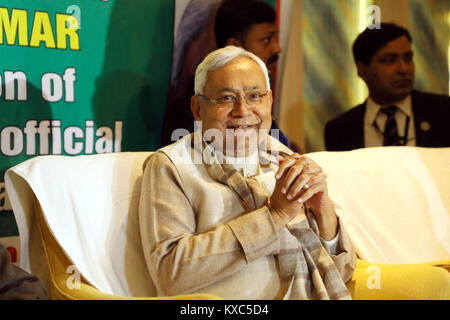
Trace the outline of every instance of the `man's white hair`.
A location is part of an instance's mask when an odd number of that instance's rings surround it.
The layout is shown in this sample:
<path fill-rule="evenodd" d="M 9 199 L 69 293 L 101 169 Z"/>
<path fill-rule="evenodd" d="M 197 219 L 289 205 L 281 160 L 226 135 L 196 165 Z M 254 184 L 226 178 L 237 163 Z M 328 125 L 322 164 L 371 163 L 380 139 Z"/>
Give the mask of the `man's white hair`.
<path fill-rule="evenodd" d="M 215 50 L 205 57 L 205 58 L 198 66 L 195 73 L 195 84 L 194 90 L 196 95 L 199 94 L 203 94 L 203 90 L 206 83 L 208 72 L 218 69 L 228 64 L 237 59 L 242 57 L 246 57 L 254 61 L 259 65 L 263 72 L 265 76 L 267 90 L 270 90 L 270 82 L 266 65 L 261 59 L 252 53 L 242 48 L 234 46 L 229 46 Z"/>

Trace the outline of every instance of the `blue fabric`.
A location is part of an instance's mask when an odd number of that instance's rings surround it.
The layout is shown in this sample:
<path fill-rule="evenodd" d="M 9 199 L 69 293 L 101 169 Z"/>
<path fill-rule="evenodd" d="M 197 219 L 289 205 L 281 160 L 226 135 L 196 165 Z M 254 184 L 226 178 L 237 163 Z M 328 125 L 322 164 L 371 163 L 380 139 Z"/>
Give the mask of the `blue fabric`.
<path fill-rule="evenodd" d="M 275 138 L 276 138 L 282 143 L 288 147 L 289 147 L 289 142 L 288 137 L 284 135 L 284 134 L 279 128 L 275 121 L 272 119 L 271 131 L 271 135 Z M 279 136 L 273 135 L 272 132 L 273 129 L 277 129 L 279 133 Z"/>

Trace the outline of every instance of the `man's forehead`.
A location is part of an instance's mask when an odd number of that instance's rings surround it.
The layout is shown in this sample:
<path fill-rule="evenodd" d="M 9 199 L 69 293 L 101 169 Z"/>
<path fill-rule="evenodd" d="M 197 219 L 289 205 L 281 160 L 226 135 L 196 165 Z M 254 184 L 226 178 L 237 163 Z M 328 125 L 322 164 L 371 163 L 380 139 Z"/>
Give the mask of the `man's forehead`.
<path fill-rule="evenodd" d="M 263 85 L 252 85 L 248 86 L 245 86 L 241 89 L 245 92 L 257 90 L 264 89 L 262 86 Z M 228 87 L 223 87 L 216 90 L 219 92 L 236 92 L 240 90 L 240 88 Z"/>
<path fill-rule="evenodd" d="M 215 72 L 217 74 L 223 72 L 227 72 L 231 69 L 236 70 L 240 69 L 242 70 L 246 70 L 246 72 L 251 72 L 260 73 L 263 78 L 264 78 L 264 73 L 260 66 L 257 62 L 250 58 L 245 56 L 241 56 L 229 62 L 223 66 L 217 69 L 208 72 L 209 76 L 211 72 Z"/>
<path fill-rule="evenodd" d="M 266 86 L 266 81 L 264 73 L 258 63 L 247 57 L 239 57 L 220 68 L 208 72 L 205 90 L 207 86 L 215 92 L 226 91 L 234 91 L 237 89 L 245 90 L 258 89 L 264 90 Z M 245 72 L 243 76 L 240 71 Z"/>
<path fill-rule="evenodd" d="M 272 23 L 264 22 L 263 23 L 253 24 L 249 30 L 249 33 L 258 33 L 273 34 L 277 34 L 279 33 L 279 29 L 276 23 Z"/>
<path fill-rule="evenodd" d="M 412 48 L 411 43 L 407 38 L 406 36 L 403 36 L 392 40 L 387 43 L 376 52 L 376 55 L 382 55 L 397 54 L 412 53 Z"/>

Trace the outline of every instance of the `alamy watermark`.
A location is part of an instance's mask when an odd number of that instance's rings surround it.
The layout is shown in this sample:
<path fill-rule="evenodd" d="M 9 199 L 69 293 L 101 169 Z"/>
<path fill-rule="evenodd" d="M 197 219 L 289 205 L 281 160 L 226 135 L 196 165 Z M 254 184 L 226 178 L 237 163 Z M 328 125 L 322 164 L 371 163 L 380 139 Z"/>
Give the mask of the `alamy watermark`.
<path fill-rule="evenodd" d="M 81 287 L 81 274 L 80 272 L 75 265 L 69 265 L 66 270 L 66 274 L 67 274 L 71 275 L 67 278 L 66 283 L 67 288 L 71 290 L 76 289 L 80 289 Z"/>
<path fill-rule="evenodd" d="M 237 126 L 234 128 L 227 128 L 223 131 L 216 128 L 209 128 L 202 131 L 202 121 L 195 121 L 195 134 L 185 138 L 195 140 L 193 141 L 188 141 L 198 152 L 194 152 L 193 161 L 194 164 L 200 164 L 205 163 L 210 164 L 216 159 L 222 165 L 225 160 L 225 156 L 231 156 L 235 158 L 236 164 L 240 161 L 245 162 L 247 157 L 255 152 L 264 152 L 268 154 L 272 157 L 276 157 L 280 152 L 277 146 L 270 143 L 269 133 L 264 129 L 259 129 L 243 126 Z M 189 130 L 180 128 L 173 131 L 170 140 L 175 141 L 189 134 Z M 271 129 L 270 136 L 279 141 L 279 129 Z M 260 162 L 270 160 L 256 157 Z M 206 141 L 207 147 L 202 146 Z M 267 163 L 260 163 L 263 165 L 269 164 Z M 179 147 L 175 144 L 175 148 Z"/>
<path fill-rule="evenodd" d="M 367 8 L 368 19 L 367 20 L 367 28 L 371 30 L 374 29 L 381 29 L 381 10 L 379 6 L 375 5 L 369 5 Z"/>
<path fill-rule="evenodd" d="M 381 289 L 381 269 L 379 266 L 375 265 L 371 265 L 366 269 L 366 273 L 371 275 L 367 278 L 366 284 L 367 288 L 370 290 L 378 289 L 377 290 Z"/>

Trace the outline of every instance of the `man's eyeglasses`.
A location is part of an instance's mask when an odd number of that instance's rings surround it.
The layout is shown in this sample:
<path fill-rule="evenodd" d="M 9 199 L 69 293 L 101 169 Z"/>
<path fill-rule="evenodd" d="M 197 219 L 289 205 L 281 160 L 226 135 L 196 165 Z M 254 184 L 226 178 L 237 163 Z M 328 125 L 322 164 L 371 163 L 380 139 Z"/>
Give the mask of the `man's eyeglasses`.
<path fill-rule="evenodd" d="M 200 98 L 211 103 L 221 106 L 233 106 L 239 104 L 240 100 L 241 99 L 239 95 L 230 94 L 224 95 L 216 99 L 211 99 L 201 94 L 195 94 Z M 252 106 L 259 105 L 264 97 L 268 94 L 268 90 L 264 93 L 260 93 L 256 92 L 246 93 L 243 97 L 247 104 Z"/>

